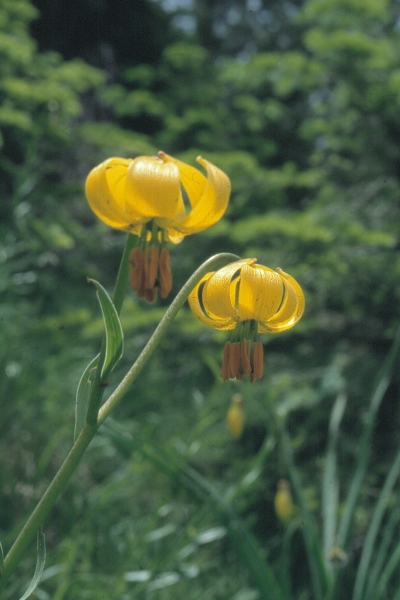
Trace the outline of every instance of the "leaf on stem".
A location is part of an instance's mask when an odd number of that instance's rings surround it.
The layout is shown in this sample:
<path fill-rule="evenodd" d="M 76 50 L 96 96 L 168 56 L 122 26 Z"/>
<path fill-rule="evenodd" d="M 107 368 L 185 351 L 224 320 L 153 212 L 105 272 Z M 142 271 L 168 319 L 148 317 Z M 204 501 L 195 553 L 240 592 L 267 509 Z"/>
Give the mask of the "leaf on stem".
<path fill-rule="evenodd" d="M 116 364 L 122 356 L 124 341 L 122 328 L 117 311 L 111 299 L 105 289 L 96 281 L 92 279 L 87 280 L 95 285 L 100 305 L 102 311 L 105 329 L 106 339 L 105 358 L 102 366 L 101 377 L 103 381 L 109 375 Z"/>
<path fill-rule="evenodd" d="M 45 563 L 46 555 L 45 541 L 45 537 L 43 533 L 40 528 L 37 535 L 37 559 L 35 571 L 34 575 L 28 588 L 20 600 L 26 600 L 31 595 L 38 585 L 42 575 Z"/>
<path fill-rule="evenodd" d="M 92 384 L 93 384 L 95 371 L 100 355 L 97 355 L 88 365 L 82 375 L 77 389 L 75 411 L 75 419 L 74 442 L 76 440 L 85 425 L 88 405 Z"/>

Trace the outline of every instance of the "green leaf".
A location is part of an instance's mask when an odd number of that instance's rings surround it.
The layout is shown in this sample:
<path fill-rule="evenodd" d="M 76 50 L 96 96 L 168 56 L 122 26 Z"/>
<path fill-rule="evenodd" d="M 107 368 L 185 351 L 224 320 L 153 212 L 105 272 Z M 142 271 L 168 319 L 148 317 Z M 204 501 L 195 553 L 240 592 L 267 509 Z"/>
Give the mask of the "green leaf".
<path fill-rule="evenodd" d="M 28 588 L 20 600 L 26 600 L 31 595 L 38 585 L 42 575 L 45 563 L 46 556 L 45 539 L 43 532 L 39 529 L 37 536 L 37 561 L 34 575 Z"/>
<path fill-rule="evenodd" d="M 123 354 L 123 331 L 117 311 L 113 303 L 105 289 L 96 281 L 92 279 L 87 280 L 95 285 L 104 320 L 106 336 L 106 346 L 104 362 L 102 366 L 101 377 L 103 379 L 107 377 Z"/>
<path fill-rule="evenodd" d="M 99 355 L 97 355 L 88 365 L 82 375 L 77 389 L 75 411 L 75 421 L 74 440 L 75 442 L 83 428 L 86 421 L 87 410 L 91 389 L 94 379 L 94 372 L 97 366 Z"/>

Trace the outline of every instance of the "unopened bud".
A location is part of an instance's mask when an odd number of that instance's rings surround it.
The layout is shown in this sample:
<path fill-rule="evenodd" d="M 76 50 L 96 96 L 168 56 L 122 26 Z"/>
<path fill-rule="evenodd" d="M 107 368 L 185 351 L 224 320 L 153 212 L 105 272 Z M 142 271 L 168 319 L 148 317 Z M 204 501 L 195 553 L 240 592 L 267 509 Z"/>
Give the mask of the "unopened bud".
<path fill-rule="evenodd" d="M 227 413 L 227 427 L 230 434 L 232 438 L 237 439 L 241 437 L 244 427 L 245 420 L 244 413 L 242 407 L 242 403 L 243 401 L 241 396 L 237 394 L 232 399 L 232 403 Z M 241 402 L 234 401 L 236 396 L 240 396 Z"/>

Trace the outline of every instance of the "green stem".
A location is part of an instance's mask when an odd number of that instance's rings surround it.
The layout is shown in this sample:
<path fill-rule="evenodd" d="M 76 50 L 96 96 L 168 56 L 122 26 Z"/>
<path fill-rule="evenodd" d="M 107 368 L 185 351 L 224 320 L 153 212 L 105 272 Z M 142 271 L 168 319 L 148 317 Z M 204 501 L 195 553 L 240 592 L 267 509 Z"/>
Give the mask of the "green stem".
<path fill-rule="evenodd" d="M 4 560 L 4 568 L 3 575 L 0 579 L 0 592 L 4 589 L 5 585 L 16 567 L 24 552 L 36 534 L 60 494 L 66 487 L 69 479 L 95 434 L 99 425 L 104 421 L 111 411 L 117 404 L 137 377 L 155 350 L 179 310 L 183 305 L 193 288 L 208 271 L 217 269 L 239 258 L 235 255 L 223 253 L 215 256 L 205 262 L 188 280 L 170 306 L 148 343 L 135 363 L 118 387 L 102 407 L 99 413 L 97 425 L 86 424 L 64 462 L 36 507 Z"/>
<path fill-rule="evenodd" d="M 221 253 L 210 258 L 198 268 L 185 284 L 167 310 L 152 336 L 134 364 L 116 389 L 100 409 L 98 417 L 98 426 L 102 423 L 126 393 L 138 376 L 154 352 L 175 317 L 193 289 L 206 273 L 216 270 L 229 263 L 240 259 L 236 255 L 225 253 Z"/>
<path fill-rule="evenodd" d="M 119 269 L 112 299 L 117 312 L 119 314 L 121 310 L 127 286 L 129 275 L 129 256 L 132 249 L 137 245 L 138 237 L 132 234 L 128 234 Z"/>
<path fill-rule="evenodd" d="M 128 234 L 120 264 L 113 296 L 113 302 L 118 314 L 120 313 L 123 303 L 129 276 L 129 256 L 131 251 L 137 243 L 137 235 Z M 91 392 L 88 402 L 88 407 L 86 421 L 89 425 L 93 426 L 96 424 L 100 405 L 104 390 L 102 386 L 101 375 L 102 366 L 104 362 L 106 350 L 106 338 L 104 334 L 101 346 L 99 359 Z"/>

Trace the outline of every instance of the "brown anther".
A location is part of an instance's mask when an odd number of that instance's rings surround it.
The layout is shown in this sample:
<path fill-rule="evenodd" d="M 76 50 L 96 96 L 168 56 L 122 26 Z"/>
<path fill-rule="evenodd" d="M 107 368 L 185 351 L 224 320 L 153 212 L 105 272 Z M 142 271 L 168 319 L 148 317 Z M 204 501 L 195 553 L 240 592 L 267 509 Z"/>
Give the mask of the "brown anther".
<path fill-rule="evenodd" d="M 145 252 L 145 283 L 146 289 L 151 290 L 155 288 L 157 277 L 159 265 L 159 251 L 158 247 L 154 244 L 150 245 L 152 246 L 147 246 Z"/>
<path fill-rule="evenodd" d="M 144 297 L 147 301 L 151 303 L 154 302 L 155 298 L 156 298 L 157 288 L 155 287 L 151 289 L 145 288 L 144 293 Z"/>
<path fill-rule="evenodd" d="M 240 342 L 231 343 L 230 356 L 230 361 L 229 359 L 231 377 L 234 378 L 241 379 L 242 374 L 240 368 L 241 359 L 240 348 Z"/>
<path fill-rule="evenodd" d="M 263 346 L 261 342 L 254 343 L 253 351 L 252 364 L 253 370 L 249 377 L 251 382 L 261 378 L 263 374 Z"/>
<path fill-rule="evenodd" d="M 230 378 L 230 350 L 231 344 L 228 340 L 225 344 L 223 351 L 223 359 L 221 371 L 221 375 L 223 380 L 226 381 Z"/>
<path fill-rule="evenodd" d="M 159 283 L 158 281 L 159 289 L 159 294 L 162 299 L 166 298 L 170 292 L 172 288 L 173 282 L 171 270 L 171 265 L 170 254 L 167 248 L 163 248 L 160 253 L 159 268 Z"/>
<path fill-rule="evenodd" d="M 241 369 L 244 375 L 248 375 L 251 373 L 250 352 L 250 341 L 248 340 L 243 339 L 240 344 L 241 358 Z"/>
<path fill-rule="evenodd" d="M 138 297 L 143 297 L 145 293 L 145 258 L 141 247 L 139 246 L 130 251 L 129 262 L 129 271 L 130 285 L 132 290 L 136 292 Z"/>

